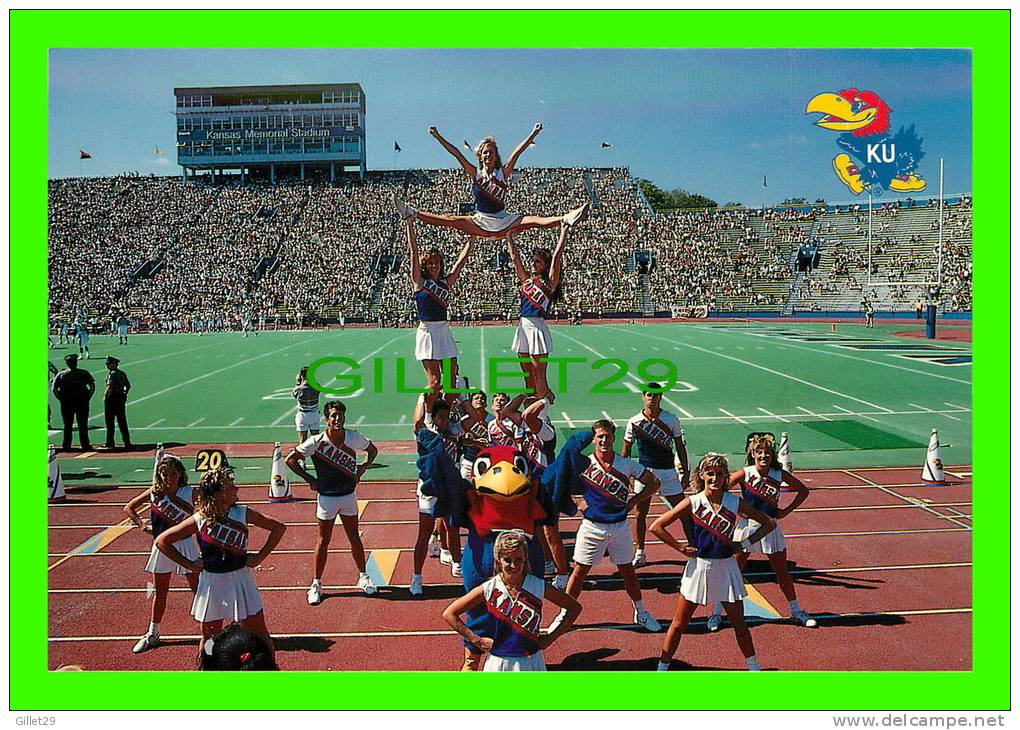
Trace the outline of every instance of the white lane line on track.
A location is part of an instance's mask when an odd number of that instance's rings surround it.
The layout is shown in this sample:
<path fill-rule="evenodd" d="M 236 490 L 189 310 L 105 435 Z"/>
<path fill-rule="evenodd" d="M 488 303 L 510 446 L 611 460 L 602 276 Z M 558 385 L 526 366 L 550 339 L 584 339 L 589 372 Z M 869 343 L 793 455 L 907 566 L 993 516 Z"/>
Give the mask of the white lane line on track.
<path fill-rule="evenodd" d="M 888 494 L 899 499 L 914 505 L 936 517 L 943 518 L 970 531 L 971 526 L 957 521 L 951 517 L 943 515 L 925 504 L 916 502 L 914 498 L 906 497 L 880 484 L 854 473 L 853 470 L 842 470 L 847 474 L 852 477 L 858 478 Z"/>

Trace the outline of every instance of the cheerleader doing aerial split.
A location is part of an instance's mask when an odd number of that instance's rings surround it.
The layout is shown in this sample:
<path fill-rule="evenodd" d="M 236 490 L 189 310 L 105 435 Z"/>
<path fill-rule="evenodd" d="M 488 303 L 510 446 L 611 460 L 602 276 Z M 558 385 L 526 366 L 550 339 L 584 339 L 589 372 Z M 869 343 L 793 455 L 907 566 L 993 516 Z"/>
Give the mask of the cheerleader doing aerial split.
<path fill-rule="evenodd" d="M 506 207 L 512 175 L 519 157 L 543 129 L 539 122 L 527 138 L 515 148 L 506 164 L 502 162 L 496 141 L 493 136 L 487 136 L 476 147 L 477 166 L 468 161 L 456 146 L 444 139 L 434 126 L 427 130 L 460 164 L 471 183 L 472 191 L 475 201 L 476 213 L 470 216 L 436 214 L 418 210 L 407 204 L 394 194 L 394 203 L 399 214 L 405 220 L 415 218 L 425 224 L 454 228 L 472 236 L 491 238 L 500 238 L 534 228 L 553 228 L 561 225 L 574 226 L 586 218 L 590 206 L 587 202 L 563 216 L 534 216 L 507 213 Z"/>

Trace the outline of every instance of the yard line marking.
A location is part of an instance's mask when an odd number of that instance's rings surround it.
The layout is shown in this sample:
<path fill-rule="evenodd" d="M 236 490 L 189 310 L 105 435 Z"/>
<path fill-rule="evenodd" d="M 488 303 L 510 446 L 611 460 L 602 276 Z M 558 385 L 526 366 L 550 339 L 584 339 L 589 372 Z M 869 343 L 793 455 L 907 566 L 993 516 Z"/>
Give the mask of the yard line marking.
<path fill-rule="evenodd" d="M 882 491 L 896 498 L 912 504 L 929 513 L 937 517 L 944 517 L 954 524 L 970 530 L 971 526 L 955 521 L 952 517 L 945 516 L 925 504 L 919 504 L 911 498 L 906 497 L 897 493 L 896 492 L 855 473 L 851 470 L 842 470 L 851 477 L 857 478 L 880 489 Z"/>
<path fill-rule="evenodd" d="M 174 352 L 147 358 L 135 361 L 132 361 L 131 366 L 133 368 L 140 364 L 152 361 L 163 360 L 167 359 L 167 358 L 217 346 L 221 345 L 221 343 L 215 342 L 197 346 L 189 349 L 179 350 Z"/>
<path fill-rule="evenodd" d="M 945 405 L 965 411 L 969 411 L 971 409 L 970 408 L 947 402 L 944 402 Z"/>
<path fill-rule="evenodd" d="M 605 419 L 615 423 L 613 417 L 604 410 L 600 411 Z"/>
<path fill-rule="evenodd" d="M 858 402 L 887 413 L 891 413 L 892 411 L 879 405 L 825 387 L 789 374 L 780 372 L 756 363 L 748 361 L 723 353 L 718 353 L 703 347 L 684 342 L 673 340 L 677 344 L 718 357 L 731 360 L 753 368 L 759 369 L 777 376 L 789 379 L 800 383 L 846 399 Z M 654 338 L 655 337 L 638 331 L 632 334 Z"/>
<path fill-rule="evenodd" d="M 407 416 L 406 414 L 402 414 L 397 424 L 398 425 L 405 425 L 407 421 Z"/>
<path fill-rule="evenodd" d="M 480 327 L 480 363 L 481 389 L 487 393 L 488 393 L 487 380 L 487 374 L 488 364 L 485 355 L 485 339 L 484 337 L 485 327 Z"/>
<path fill-rule="evenodd" d="M 571 428 L 575 428 L 575 424 L 573 420 L 569 416 L 566 412 L 560 412 L 563 418 L 567 425 Z"/>
<path fill-rule="evenodd" d="M 670 404 L 686 418 L 691 419 L 696 418 L 692 413 L 670 401 Z"/>
<path fill-rule="evenodd" d="M 230 427 L 231 427 L 235 426 L 241 423 L 244 419 L 244 417 L 240 417 L 230 424 L 229 423 Z"/>
<path fill-rule="evenodd" d="M 197 425 L 206 419 L 204 418 L 206 417 L 201 417 L 187 426 L 186 428 L 189 428 Z"/>
<path fill-rule="evenodd" d="M 728 416 L 729 418 L 737 420 L 740 423 L 744 425 L 749 425 L 747 421 L 737 416 L 722 408 L 718 408 L 718 410 Z"/>
<path fill-rule="evenodd" d="M 879 420 L 872 417 L 862 413 L 852 411 L 837 405 L 833 403 L 833 407 L 852 415 L 859 416 L 867 419 L 877 423 L 881 423 Z"/>
<path fill-rule="evenodd" d="M 366 416 L 365 415 L 361 415 L 355 422 L 355 424 L 354 424 L 356 428 L 362 425 L 362 424 L 365 420 Z"/>
<path fill-rule="evenodd" d="M 272 426 L 276 426 L 280 424 L 283 420 L 287 418 L 292 414 L 296 412 L 298 407 L 297 404 L 285 412 L 279 417 L 273 421 Z"/>
<path fill-rule="evenodd" d="M 780 416 L 760 407 L 756 409 L 770 416 L 776 418 L 785 423 L 789 423 L 790 421 L 782 416 Z"/>
<path fill-rule="evenodd" d="M 932 413 L 937 413 L 932 409 L 928 408 L 924 406 L 913 403 L 908 403 L 908 404 L 924 411 Z M 939 414 L 948 418 L 959 422 L 961 419 L 951 415 L 944 413 Z"/>
<path fill-rule="evenodd" d="M 822 414 L 813 412 L 800 406 L 796 406 L 797 409 L 802 411 L 812 416 L 818 417 L 826 421 L 831 421 L 834 420 Z"/>
<path fill-rule="evenodd" d="M 145 427 L 146 429 L 150 429 L 165 421 L 167 419 L 165 418 L 161 418 Z"/>

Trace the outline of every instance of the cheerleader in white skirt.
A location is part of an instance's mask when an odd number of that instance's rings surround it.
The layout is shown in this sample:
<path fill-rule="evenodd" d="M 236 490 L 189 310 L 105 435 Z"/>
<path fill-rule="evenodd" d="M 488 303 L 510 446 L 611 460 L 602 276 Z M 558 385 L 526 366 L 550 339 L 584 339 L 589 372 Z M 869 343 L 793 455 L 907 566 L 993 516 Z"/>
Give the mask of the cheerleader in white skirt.
<path fill-rule="evenodd" d="M 124 508 L 125 514 L 144 532 L 151 533 L 154 540 L 165 531 L 191 517 L 194 511 L 193 490 L 187 483 L 187 473 L 180 459 L 167 453 L 157 463 L 151 489 L 143 492 L 129 502 Z M 198 573 L 189 571 L 173 562 L 157 549 L 154 542 L 145 568 L 146 572 L 151 573 L 154 591 L 148 632 L 133 647 L 133 653 L 141 653 L 160 646 L 160 624 L 165 612 L 172 574 L 184 575 L 192 592 L 196 591 L 198 583 Z M 180 541 L 176 546 L 177 550 L 189 560 L 196 560 L 199 555 L 198 544 L 192 535 Z M 137 511 L 146 501 L 150 506 L 150 519 L 144 522 Z"/>
<path fill-rule="evenodd" d="M 442 616 L 454 629 L 483 652 L 491 652 L 482 671 L 546 671 L 542 651 L 572 626 L 581 610 L 581 605 L 572 597 L 530 574 L 528 563 L 528 538 L 522 530 L 509 530 L 499 534 L 493 548 L 494 576 L 448 606 Z M 483 603 L 490 615 L 496 618 L 494 636 L 481 637 L 466 626 L 460 616 Z M 542 608 L 545 599 L 566 611 L 564 620 L 550 633 L 541 636 Z"/>
<path fill-rule="evenodd" d="M 156 542 L 156 547 L 174 562 L 189 570 L 201 571 L 191 614 L 202 624 L 201 654 L 205 642 L 219 632 L 225 621 L 238 623 L 273 646 L 264 616 L 263 605 L 250 569 L 262 563 L 280 541 L 286 529 L 285 525 L 245 506 L 237 504 L 238 491 L 231 470 L 222 468 L 208 471 L 203 476 L 195 492 L 195 515 L 160 535 Z M 200 555 L 199 560 L 189 560 L 176 549 L 175 542 L 193 535 L 198 535 Z M 266 542 L 257 553 L 248 553 L 249 524 L 270 532 Z"/>
<path fill-rule="evenodd" d="M 726 458 L 721 454 L 709 453 L 701 461 L 692 477 L 695 493 L 658 518 L 649 529 L 666 544 L 689 557 L 681 583 L 680 593 L 674 616 L 664 639 L 658 670 L 665 671 L 678 648 L 682 634 L 699 606 L 720 601 L 726 611 L 749 670 L 760 670 L 751 635 L 744 622 L 742 599 L 747 595 L 734 554 L 760 540 L 774 529 L 775 521 L 728 492 L 729 472 Z M 690 514 L 694 544 L 683 545 L 668 532 L 667 526 Z M 758 528 L 740 545 L 733 542 L 736 523 L 741 516 L 758 522 Z"/>

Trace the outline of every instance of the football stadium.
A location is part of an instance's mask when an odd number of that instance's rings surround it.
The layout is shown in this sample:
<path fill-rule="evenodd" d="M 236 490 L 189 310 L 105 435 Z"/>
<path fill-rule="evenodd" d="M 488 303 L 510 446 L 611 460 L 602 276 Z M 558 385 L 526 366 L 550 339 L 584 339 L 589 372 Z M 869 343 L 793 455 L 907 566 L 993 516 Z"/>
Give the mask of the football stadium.
<path fill-rule="evenodd" d="M 50 457 L 48 547 L 48 669 L 189 670 L 225 652 L 231 623 L 248 633 L 242 663 L 264 654 L 282 670 L 385 671 L 542 668 L 550 671 L 771 670 L 969 671 L 972 666 L 972 194 L 942 188 L 937 152 L 922 158 L 917 134 L 889 121 L 889 103 L 867 89 L 835 87 L 803 102 L 828 135 L 847 137 L 829 160 L 842 200 L 673 207 L 627 165 L 530 166 L 528 145 L 542 143 L 540 123 L 519 146 L 462 143 L 429 130 L 451 156 L 447 167 L 373 169 L 366 156 L 374 91 L 368 82 L 173 88 L 177 146 L 174 175 L 59 176 L 49 181 Z"/>

